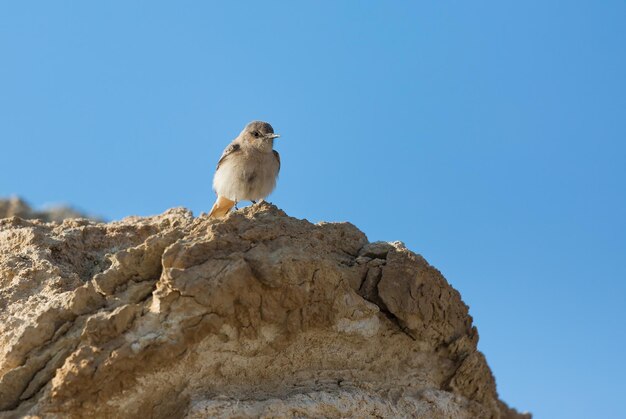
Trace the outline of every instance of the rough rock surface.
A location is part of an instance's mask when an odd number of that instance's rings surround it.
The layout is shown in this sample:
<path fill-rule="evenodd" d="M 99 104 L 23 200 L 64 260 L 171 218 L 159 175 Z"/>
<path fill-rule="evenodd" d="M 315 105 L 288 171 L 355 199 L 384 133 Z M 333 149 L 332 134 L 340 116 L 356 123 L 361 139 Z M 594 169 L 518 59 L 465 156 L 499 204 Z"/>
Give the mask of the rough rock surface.
<path fill-rule="evenodd" d="M 43 221 L 51 222 L 53 221 L 60 222 L 65 219 L 74 218 L 89 218 L 99 222 L 96 218 L 87 216 L 69 207 L 63 206 L 54 207 L 41 211 L 35 211 L 23 200 L 17 197 L 11 197 L 13 198 L 0 199 L 0 218 L 6 218 L 16 216 L 25 219 L 39 219 Z"/>
<path fill-rule="evenodd" d="M 14 217 L 0 220 L 0 417 L 151 417 L 155 418 L 256 417 L 411 417 L 434 418 L 524 418 L 498 399 L 494 379 L 483 355 L 476 348 L 478 336 L 463 300 L 434 267 L 399 243 L 369 243 L 363 233 L 349 223 L 311 223 L 289 217 L 270 204 L 262 203 L 236 212 L 217 222 L 178 208 L 150 218 L 133 217 L 107 224 L 82 219 L 51 223 Z"/>

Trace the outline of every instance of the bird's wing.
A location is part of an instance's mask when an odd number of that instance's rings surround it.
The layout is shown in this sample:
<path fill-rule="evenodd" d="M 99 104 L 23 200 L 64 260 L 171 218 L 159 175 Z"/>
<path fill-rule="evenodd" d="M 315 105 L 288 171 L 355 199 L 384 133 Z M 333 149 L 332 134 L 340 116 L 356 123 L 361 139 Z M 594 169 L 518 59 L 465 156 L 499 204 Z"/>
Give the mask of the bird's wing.
<path fill-rule="evenodd" d="M 272 150 L 275 157 L 278 163 L 278 173 L 280 170 L 281 162 L 279 153 L 276 150 Z"/>
<path fill-rule="evenodd" d="M 241 148 L 240 144 L 236 143 L 231 143 L 224 151 L 218 162 L 216 169 L 216 171 L 219 169 L 220 165 L 224 162 L 227 157 L 235 153 L 239 152 Z"/>

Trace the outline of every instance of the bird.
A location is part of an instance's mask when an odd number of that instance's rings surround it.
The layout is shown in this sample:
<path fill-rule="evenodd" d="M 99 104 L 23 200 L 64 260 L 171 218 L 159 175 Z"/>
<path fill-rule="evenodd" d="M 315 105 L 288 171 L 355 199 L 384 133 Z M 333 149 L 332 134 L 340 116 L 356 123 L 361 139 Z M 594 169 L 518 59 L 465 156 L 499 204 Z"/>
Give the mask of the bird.
<path fill-rule="evenodd" d="M 273 147 L 275 139 L 280 137 L 269 123 L 262 121 L 251 121 L 241 132 L 226 148 L 218 161 L 213 180 L 213 188 L 216 193 L 217 198 L 209 214 L 209 218 L 220 218 L 225 216 L 241 200 L 251 201 L 254 205 L 257 201 L 264 199 L 274 190 L 281 165 L 280 155 Z"/>

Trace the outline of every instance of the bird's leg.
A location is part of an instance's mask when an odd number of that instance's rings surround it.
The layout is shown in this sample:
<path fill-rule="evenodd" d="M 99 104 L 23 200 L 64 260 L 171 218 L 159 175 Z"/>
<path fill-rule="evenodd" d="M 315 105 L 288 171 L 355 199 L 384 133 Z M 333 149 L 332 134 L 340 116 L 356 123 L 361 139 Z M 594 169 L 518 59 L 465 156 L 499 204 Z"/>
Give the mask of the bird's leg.
<path fill-rule="evenodd" d="M 234 208 L 236 212 L 238 210 L 237 203 L 238 205 L 238 201 L 235 201 Z"/>

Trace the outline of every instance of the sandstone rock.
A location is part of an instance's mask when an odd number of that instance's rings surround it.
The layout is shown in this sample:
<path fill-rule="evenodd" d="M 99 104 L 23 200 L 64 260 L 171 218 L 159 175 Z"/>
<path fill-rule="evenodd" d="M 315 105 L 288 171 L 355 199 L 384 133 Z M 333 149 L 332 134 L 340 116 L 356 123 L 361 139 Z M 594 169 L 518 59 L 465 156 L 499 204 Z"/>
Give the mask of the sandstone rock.
<path fill-rule="evenodd" d="M 0 221 L 0 417 L 92 418 L 97 417 L 399 417 L 448 418 L 525 418 L 499 401 L 493 377 L 483 355 L 476 348 L 478 336 L 462 298 L 431 265 L 399 243 L 369 243 L 363 233 L 349 223 L 313 223 L 291 218 L 270 204 L 263 203 L 235 212 L 223 220 L 209 220 L 205 215 L 195 218 L 185 209 L 174 209 L 156 217 L 133 217 L 107 224 L 82 219 L 51 223 L 14 217 Z"/>

